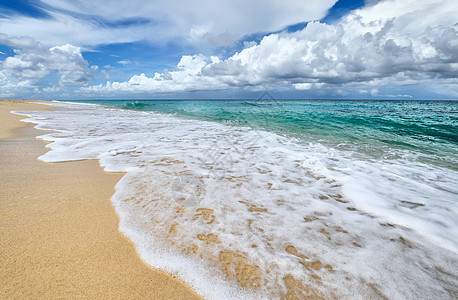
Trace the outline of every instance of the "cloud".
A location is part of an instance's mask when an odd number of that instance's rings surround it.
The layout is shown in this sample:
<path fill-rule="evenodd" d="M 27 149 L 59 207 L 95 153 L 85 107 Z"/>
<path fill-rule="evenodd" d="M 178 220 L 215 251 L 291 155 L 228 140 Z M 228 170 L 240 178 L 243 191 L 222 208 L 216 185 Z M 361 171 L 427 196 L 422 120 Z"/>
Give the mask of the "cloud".
<path fill-rule="evenodd" d="M 320 94 L 391 96 L 401 97 L 412 92 L 385 88 L 417 86 L 426 87 L 435 93 L 457 97 L 458 77 L 458 8 L 453 0 L 396 0 L 366 1 L 366 6 L 351 12 L 331 25 L 315 21 L 322 18 L 336 0 L 310 1 L 289 0 L 285 2 L 256 0 L 248 2 L 223 0 L 219 1 L 197 0 L 191 3 L 175 0 L 158 2 L 121 0 L 115 5 L 107 6 L 103 0 L 43 0 L 41 5 L 49 17 L 38 19 L 25 16 L 13 15 L 0 17 L 0 33 L 0 44 L 8 45 L 15 49 L 14 55 L 0 61 L 0 92 L 12 94 L 15 84 L 32 91 L 48 85 L 48 92 L 63 91 L 65 87 L 82 87 L 80 91 L 89 97 L 101 94 L 166 93 L 234 89 L 258 91 L 265 88 Z M 89 47 L 124 42 L 149 41 L 158 45 L 178 41 L 192 45 L 187 55 L 183 55 L 175 68 L 154 73 L 142 70 L 126 81 L 112 80 L 102 84 L 85 86 L 93 80 L 97 67 L 91 67 L 81 54 L 81 46 Z M 243 42 L 243 49 L 237 53 L 222 57 L 192 53 L 215 53 L 205 47 L 229 47 L 237 41 Z M 310 20 L 305 28 L 296 32 L 279 31 L 286 26 Z M 246 40 L 248 35 L 260 32 L 277 32 L 265 36 L 258 42 Z M 116 78 L 114 68 L 105 66 L 98 78 Z M 118 58 L 118 65 L 127 65 L 134 62 L 129 59 Z M 31 37 L 20 37 L 25 31 Z"/>
<path fill-rule="evenodd" d="M 118 0 L 115 5 L 107 5 L 106 1 L 98 0 L 45 0 L 37 4 L 49 17 L 40 19 L 18 15 L 3 15 L 0 19 L 0 31 L 10 36 L 21 36 L 27 31 L 27 35 L 47 46 L 68 43 L 81 46 L 94 46 L 104 44 L 133 42 L 146 40 L 154 43 L 183 42 L 198 46 L 227 46 L 252 33 L 278 31 L 292 24 L 321 19 L 337 0 L 286 0 L 281 2 L 274 0 L 254 0 L 250 1 L 234 0 L 211 1 L 207 0 L 185 1 L 178 0 L 162 1 L 133 0 Z"/>
<path fill-rule="evenodd" d="M 82 57 L 80 48 L 67 44 L 48 48 L 29 38 L 10 38 L 3 34 L 0 34 L 0 43 L 13 47 L 15 55 L 7 57 L 0 63 L 0 77 L 2 80 L 2 86 L 0 89 L 1 94 L 8 94 L 17 89 L 37 89 L 36 83 L 43 79 L 55 74 L 58 78 L 59 85 L 63 87 L 76 86 L 80 86 L 88 83 L 93 80 L 93 75 L 97 68 L 96 66 L 89 67 L 88 62 Z"/>
<path fill-rule="evenodd" d="M 321 83 L 294 83 L 293 86 L 296 90 L 310 90 L 314 88 L 320 88 L 325 84 Z"/>
<path fill-rule="evenodd" d="M 49 47 L 61 44 L 69 43 L 75 45 L 97 45 L 104 41 L 111 40 L 114 42 L 130 42 L 132 39 L 118 31 L 115 37 L 109 28 L 100 28 L 97 23 L 87 20 L 83 20 L 58 12 L 50 12 L 50 18 L 41 18 L 37 19 L 29 16 L 20 16 L 16 15 L 4 16 L 0 17 L 0 32 L 10 36 L 23 36 L 25 32 L 30 37 Z"/>
<path fill-rule="evenodd" d="M 453 1 L 439 0 L 408 0 L 404 1 L 386 0 L 352 12 L 333 25 L 316 22 L 311 22 L 302 30 L 292 33 L 282 32 L 265 36 L 258 44 L 246 43 L 246 48 L 230 57 L 223 59 L 201 55 L 183 56 L 175 70 L 157 73 L 152 77 L 148 77 L 144 74 L 134 76 L 126 82 L 107 82 L 107 84 L 84 88 L 84 92 L 167 92 L 224 89 L 234 87 L 243 88 L 258 87 L 262 85 L 288 85 L 297 90 L 325 89 L 331 86 L 345 92 L 345 88 L 359 88 L 365 85 L 368 94 L 375 96 L 379 95 L 378 87 L 390 85 L 405 85 L 458 79 L 458 26 L 456 19 L 458 8 Z"/>
<path fill-rule="evenodd" d="M 294 88 L 298 90 L 309 90 L 313 88 L 313 84 L 311 83 L 295 83 L 297 84 L 293 84 Z"/>
<path fill-rule="evenodd" d="M 118 64 L 125 65 L 131 64 L 134 63 L 130 60 L 120 60 L 122 61 L 117 61 Z"/>
<path fill-rule="evenodd" d="M 127 82 L 108 82 L 104 85 L 93 86 L 82 88 L 84 92 L 102 93 L 125 92 L 172 92 L 221 89 L 228 88 L 227 84 L 221 82 L 216 78 L 205 76 L 201 76 L 201 71 L 207 66 L 211 66 L 220 60 L 216 57 L 212 57 L 208 58 L 202 55 L 196 55 L 192 56 L 183 56 L 177 66 L 177 70 L 170 72 L 166 71 L 162 73 L 156 73 L 153 78 L 147 77 L 144 73 L 132 76 Z"/>
<path fill-rule="evenodd" d="M 391 98 L 413 98 L 413 96 L 412 95 L 404 94 L 398 94 L 394 95 L 386 95 L 386 97 Z"/>

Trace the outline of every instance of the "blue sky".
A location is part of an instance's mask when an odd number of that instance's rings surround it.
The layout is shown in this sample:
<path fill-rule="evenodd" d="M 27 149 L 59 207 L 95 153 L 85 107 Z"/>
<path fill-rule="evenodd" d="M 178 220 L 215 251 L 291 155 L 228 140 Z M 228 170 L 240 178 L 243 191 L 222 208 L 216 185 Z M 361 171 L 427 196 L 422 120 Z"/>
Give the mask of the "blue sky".
<path fill-rule="evenodd" d="M 157 1 L 135 0 L 119 0 L 116 5 L 107 6 L 104 0 L 44 0 L 38 1 L 16 0 L 0 2 L 0 98 L 52 99 L 197 98 L 257 98 L 264 91 L 270 91 L 276 98 L 324 99 L 458 99 L 458 7 L 453 0 L 368 0 L 364 1 L 334 0 L 287 1 L 255 0 L 249 2 L 234 0 Z"/>

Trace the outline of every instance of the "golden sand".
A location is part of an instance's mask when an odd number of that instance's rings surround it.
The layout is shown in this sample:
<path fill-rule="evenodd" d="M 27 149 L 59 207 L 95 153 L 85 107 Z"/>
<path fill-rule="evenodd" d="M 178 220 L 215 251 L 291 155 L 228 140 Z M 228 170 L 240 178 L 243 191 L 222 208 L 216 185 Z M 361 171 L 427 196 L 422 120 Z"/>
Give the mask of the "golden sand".
<path fill-rule="evenodd" d="M 60 163 L 45 163 L 35 158 L 46 152 L 46 143 L 34 138 L 44 132 L 32 128 L 32 124 L 20 122 L 23 116 L 9 114 L 10 110 L 28 110 L 49 109 L 46 106 L 19 101 L 0 101 L 0 299 L 33 298 L 110 298 L 189 299 L 200 298 L 190 288 L 166 273 L 154 270 L 143 263 L 135 251 L 133 244 L 118 231 L 118 218 L 110 201 L 116 183 L 123 175 L 104 172 L 96 160 Z"/>

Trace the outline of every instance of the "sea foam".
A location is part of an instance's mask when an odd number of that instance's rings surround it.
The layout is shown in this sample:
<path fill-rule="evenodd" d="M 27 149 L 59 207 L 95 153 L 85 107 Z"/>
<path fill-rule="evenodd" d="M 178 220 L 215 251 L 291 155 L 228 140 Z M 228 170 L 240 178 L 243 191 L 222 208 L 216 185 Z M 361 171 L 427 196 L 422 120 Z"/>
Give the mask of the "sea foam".
<path fill-rule="evenodd" d="M 452 298 L 457 294 L 458 274 L 458 225 L 456 171 L 415 161 L 408 151 L 392 153 L 393 159 L 375 160 L 360 153 L 338 150 L 324 145 L 251 128 L 182 118 L 159 113 L 134 111 L 74 103 L 58 103 L 55 111 L 25 112 L 28 122 L 38 123 L 37 128 L 56 131 L 39 137 L 51 142 L 48 146 L 51 150 L 39 158 L 45 161 L 55 162 L 97 158 L 108 172 L 128 172 L 116 186 L 112 201 L 120 218 L 120 230 L 133 241 L 142 259 L 153 267 L 175 274 L 206 298 L 256 298 L 321 296 L 327 298 L 362 299 L 384 297 L 397 299 L 438 298 Z"/>

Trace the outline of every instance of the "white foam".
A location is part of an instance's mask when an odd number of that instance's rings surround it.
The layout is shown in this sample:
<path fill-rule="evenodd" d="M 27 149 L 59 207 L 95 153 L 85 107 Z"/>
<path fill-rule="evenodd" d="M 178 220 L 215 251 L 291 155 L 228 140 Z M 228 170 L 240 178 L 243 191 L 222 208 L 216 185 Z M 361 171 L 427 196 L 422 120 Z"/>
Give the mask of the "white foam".
<path fill-rule="evenodd" d="M 452 298 L 457 285 L 458 221 L 456 181 L 458 176 L 456 172 L 415 161 L 408 152 L 393 155 L 396 159 L 375 161 L 360 154 L 335 150 L 322 145 L 280 136 L 267 132 L 146 112 L 130 111 L 76 103 L 65 103 L 59 110 L 50 112 L 27 112 L 28 121 L 38 123 L 38 128 L 58 131 L 40 137 L 51 142 L 51 150 L 39 158 L 51 162 L 98 158 L 107 171 L 128 172 L 118 184 L 112 200 L 120 217 L 120 230 L 135 244 L 142 259 L 154 267 L 175 274 L 207 298 L 245 298 L 278 297 L 288 291 L 283 277 L 290 275 L 322 296 L 352 299 L 378 298 L 381 294 L 389 298 Z M 236 279 L 236 265 L 240 269 L 257 266 L 258 273 L 244 273 L 246 282 L 262 285 L 256 290 L 241 288 Z M 228 280 L 221 258 L 226 253 L 238 253 L 232 264 L 226 265 L 233 278 Z M 290 244 L 296 248 L 299 256 L 284 251 Z M 217 236 L 216 242 L 204 241 L 210 234 Z M 206 216 L 199 208 L 212 209 Z M 196 253 L 190 250 L 193 245 L 198 246 Z M 310 265 L 320 261 L 321 267 Z M 176 233 L 170 228 L 176 223 Z"/>

